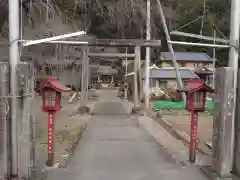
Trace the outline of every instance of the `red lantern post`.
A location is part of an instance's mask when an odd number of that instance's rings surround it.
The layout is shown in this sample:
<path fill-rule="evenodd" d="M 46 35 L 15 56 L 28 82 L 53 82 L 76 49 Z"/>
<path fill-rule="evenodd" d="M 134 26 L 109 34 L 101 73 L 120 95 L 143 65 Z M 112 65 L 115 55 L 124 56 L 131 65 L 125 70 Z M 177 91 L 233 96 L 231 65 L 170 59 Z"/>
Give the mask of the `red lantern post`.
<path fill-rule="evenodd" d="M 54 78 L 48 78 L 48 79 L 44 81 L 42 87 L 41 86 L 42 98 L 42 107 L 44 112 L 48 112 L 48 159 L 46 164 L 49 166 L 53 166 L 54 158 L 54 126 L 55 116 L 56 112 L 60 110 L 61 106 L 61 93 L 70 91 L 70 89 L 64 86 Z"/>
<path fill-rule="evenodd" d="M 197 133 L 197 128 L 198 116 L 198 112 L 196 111 L 192 111 L 191 114 L 191 136 L 190 140 L 189 153 L 189 159 L 191 162 L 195 162 L 196 156 L 196 149 Z"/>
<path fill-rule="evenodd" d="M 47 164 L 48 166 L 52 166 L 53 165 L 54 157 L 54 124 L 55 116 L 56 112 L 54 111 L 49 111 L 48 114 L 48 157 Z"/>
<path fill-rule="evenodd" d="M 189 81 L 186 87 L 186 88 L 178 90 L 180 92 L 185 92 L 187 96 L 187 100 L 186 109 L 191 112 L 191 131 L 189 151 L 189 158 L 190 162 L 194 163 L 196 160 L 197 137 L 197 132 L 198 116 L 198 112 L 202 112 L 205 111 L 206 97 L 206 93 L 209 92 L 213 92 L 213 89 L 206 85 L 204 80 L 193 80 Z"/>

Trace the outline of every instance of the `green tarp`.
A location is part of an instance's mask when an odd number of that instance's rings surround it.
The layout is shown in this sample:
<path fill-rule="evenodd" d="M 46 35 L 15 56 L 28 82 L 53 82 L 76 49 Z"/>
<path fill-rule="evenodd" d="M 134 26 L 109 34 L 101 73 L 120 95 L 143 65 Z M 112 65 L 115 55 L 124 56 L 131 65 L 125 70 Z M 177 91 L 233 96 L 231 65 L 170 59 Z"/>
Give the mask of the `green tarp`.
<path fill-rule="evenodd" d="M 155 100 L 155 105 L 154 109 L 157 110 L 181 110 L 185 109 L 185 105 L 184 102 L 177 102 L 167 101 L 161 100 L 157 100 L 156 102 Z M 207 113 L 212 114 L 214 105 L 214 102 L 212 101 L 207 101 L 206 106 L 206 112 L 209 112 Z"/>

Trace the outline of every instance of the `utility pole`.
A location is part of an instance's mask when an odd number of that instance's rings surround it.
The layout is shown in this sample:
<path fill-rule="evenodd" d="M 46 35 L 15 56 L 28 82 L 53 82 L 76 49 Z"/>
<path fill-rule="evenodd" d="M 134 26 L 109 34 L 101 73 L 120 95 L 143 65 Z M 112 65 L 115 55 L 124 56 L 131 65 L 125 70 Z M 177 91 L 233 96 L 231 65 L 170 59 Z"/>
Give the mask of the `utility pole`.
<path fill-rule="evenodd" d="M 125 75 L 127 75 L 128 71 L 127 73 L 128 69 L 128 58 L 126 57 L 125 60 Z M 126 47 L 125 50 L 126 55 L 128 54 L 128 47 Z"/>
<path fill-rule="evenodd" d="M 181 78 L 179 68 L 179 66 L 177 62 L 173 48 L 171 43 L 169 43 L 171 40 L 167 26 L 164 15 L 160 0 L 157 0 L 158 6 L 159 11 L 161 19 L 165 34 L 167 42 L 168 42 L 168 46 L 169 50 L 172 55 L 172 60 L 176 73 L 178 88 L 183 88 L 183 84 Z M 186 95 L 183 93 L 181 94 L 184 101 L 186 104 Z"/>
<path fill-rule="evenodd" d="M 230 42 L 229 59 L 228 66 L 233 67 L 234 69 L 234 76 L 233 95 L 233 99 L 232 122 L 231 126 L 232 124 L 231 132 L 228 133 L 231 133 L 231 147 L 229 147 L 231 150 L 231 161 L 233 164 L 233 154 L 235 143 L 235 123 L 236 103 L 237 85 L 238 69 L 238 65 L 239 51 L 238 53 L 239 47 L 239 40 L 240 16 L 239 18 L 240 12 L 240 1 L 238 0 L 232 0 L 231 3 L 231 16 L 230 35 Z M 231 172 L 231 168 L 233 167 L 229 167 L 229 169 Z M 236 122 L 238 119 L 239 118 L 236 118 Z"/>
<path fill-rule="evenodd" d="M 203 9 L 204 7 L 203 14 L 201 20 L 201 24 L 200 35 L 204 35 L 203 34 L 204 20 L 206 12 L 206 0 L 204 0 L 204 4 L 203 7 L 204 5 Z"/>
<path fill-rule="evenodd" d="M 49 0 L 46 0 L 46 22 L 50 21 L 49 20 Z"/>
<path fill-rule="evenodd" d="M 17 65 L 18 65 L 20 61 L 19 52 L 19 44 L 18 46 L 19 40 L 19 1 L 13 0 L 9 0 L 9 52 L 10 74 L 10 87 L 11 101 L 10 110 L 11 116 L 10 114 L 11 122 L 11 161 L 12 171 L 11 173 L 12 179 L 18 179 L 18 131 L 17 106 L 17 95 L 16 97 L 17 89 L 17 73 L 16 75 Z"/>
<path fill-rule="evenodd" d="M 88 98 L 88 94 L 89 80 L 90 76 L 89 61 L 88 52 L 88 48 L 86 48 L 86 68 L 85 66 L 86 70 L 85 80 L 86 82 L 86 96 L 85 94 L 86 98 L 85 96 L 87 102 Z"/>
<path fill-rule="evenodd" d="M 149 69 L 151 56 L 150 53 L 150 47 L 146 47 L 146 52 L 145 69 L 145 89 L 144 87 L 145 91 L 145 108 L 149 108 Z M 146 39 L 149 40 L 151 39 L 151 16 L 150 18 L 151 14 L 151 5 L 150 0 L 147 0 L 147 10 L 146 27 Z"/>
<path fill-rule="evenodd" d="M 213 82 L 212 80 L 213 84 L 212 83 L 213 90 L 215 87 L 215 73 L 216 59 L 216 49 L 214 46 L 213 51 Z M 216 40 L 215 42 L 216 36 L 216 32 L 215 27 L 213 31 L 214 40 L 214 44 L 216 44 Z"/>

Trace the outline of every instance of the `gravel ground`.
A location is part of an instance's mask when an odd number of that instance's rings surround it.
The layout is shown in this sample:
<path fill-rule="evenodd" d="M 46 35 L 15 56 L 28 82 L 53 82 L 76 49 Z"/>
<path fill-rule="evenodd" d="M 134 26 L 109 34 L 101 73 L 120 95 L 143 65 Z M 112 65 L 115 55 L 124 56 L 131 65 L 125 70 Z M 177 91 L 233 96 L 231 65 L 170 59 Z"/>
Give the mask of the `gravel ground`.
<path fill-rule="evenodd" d="M 166 114 L 162 113 L 162 118 L 173 126 L 173 128 L 179 131 L 185 132 L 189 134 L 190 136 L 190 126 L 191 124 L 190 115 L 187 113 L 171 112 L 171 115 L 170 113 Z M 206 113 L 199 113 L 198 123 L 198 127 L 197 131 L 198 135 L 198 139 L 202 142 L 207 143 L 212 142 L 212 136 L 213 120 L 213 116 L 209 115 Z"/>
<path fill-rule="evenodd" d="M 67 160 L 70 156 L 73 150 L 74 145 L 77 143 L 80 135 L 90 118 L 90 115 L 84 115 L 76 114 L 72 117 L 72 112 L 76 110 L 77 103 L 68 104 L 69 94 L 64 94 L 62 101 L 62 108 L 60 112 L 57 112 L 55 123 L 55 162 L 54 160 L 55 166 L 65 166 Z M 36 119 L 36 146 L 37 162 L 36 160 L 37 166 L 37 172 L 41 172 L 44 167 L 47 160 L 47 128 L 48 124 L 47 119 L 47 113 L 43 113 L 41 109 L 41 98 L 37 96 L 35 105 L 36 109 L 35 111 Z"/>

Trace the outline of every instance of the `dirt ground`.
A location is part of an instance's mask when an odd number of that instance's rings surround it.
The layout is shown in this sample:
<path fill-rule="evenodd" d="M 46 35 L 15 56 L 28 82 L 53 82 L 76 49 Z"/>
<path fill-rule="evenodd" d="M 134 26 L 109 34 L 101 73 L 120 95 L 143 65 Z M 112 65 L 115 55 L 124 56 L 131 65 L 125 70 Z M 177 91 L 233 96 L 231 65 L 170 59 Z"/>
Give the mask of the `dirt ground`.
<path fill-rule="evenodd" d="M 184 111 L 176 111 L 174 112 L 167 112 L 169 113 L 163 112 L 161 114 L 162 118 L 170 124 L 172 125 L 173 129 L 177 130 L 181 132 L 186 132 L 189 136 L 190 134 L 190 115 L 188 112 Z M 198 123 L 198 127 L 197 132 L 199 141 L 206 143 L 208 143 L 212 142 L 212 133 L 213 121 L 213 117 L 210 115 L 206 113 L 199 113 Z"/>
<path fill-rule="evenodd" d="M 90 118 L 90 115 L 85 115 L 75 114 L 73 117 L 72 113 L 76 110 L 77 106 L 76 103 L 70 104 L 68 102 L 70 95 L 68 94 L 64 94 L 62 100 L 62 107 L 61 111 L 56 113 L 55 130 L 55 148 L 54 146 L 55 154 L 55 165 L 60 166 L 64 166 L 72 150 L 72 145 L 76 144 L 82 131 L 85 127 Z M 37 96 L 35 104 L 36 126 L 36 153 L 38 157 L 36 162 L 38 167 L 43 167 L 47 159 L 47 136 L 48 130 L 47 128 L 48 124 L 47 117 L 47 113 L 42 112 L 41 107 L 41 97 Z"/>

